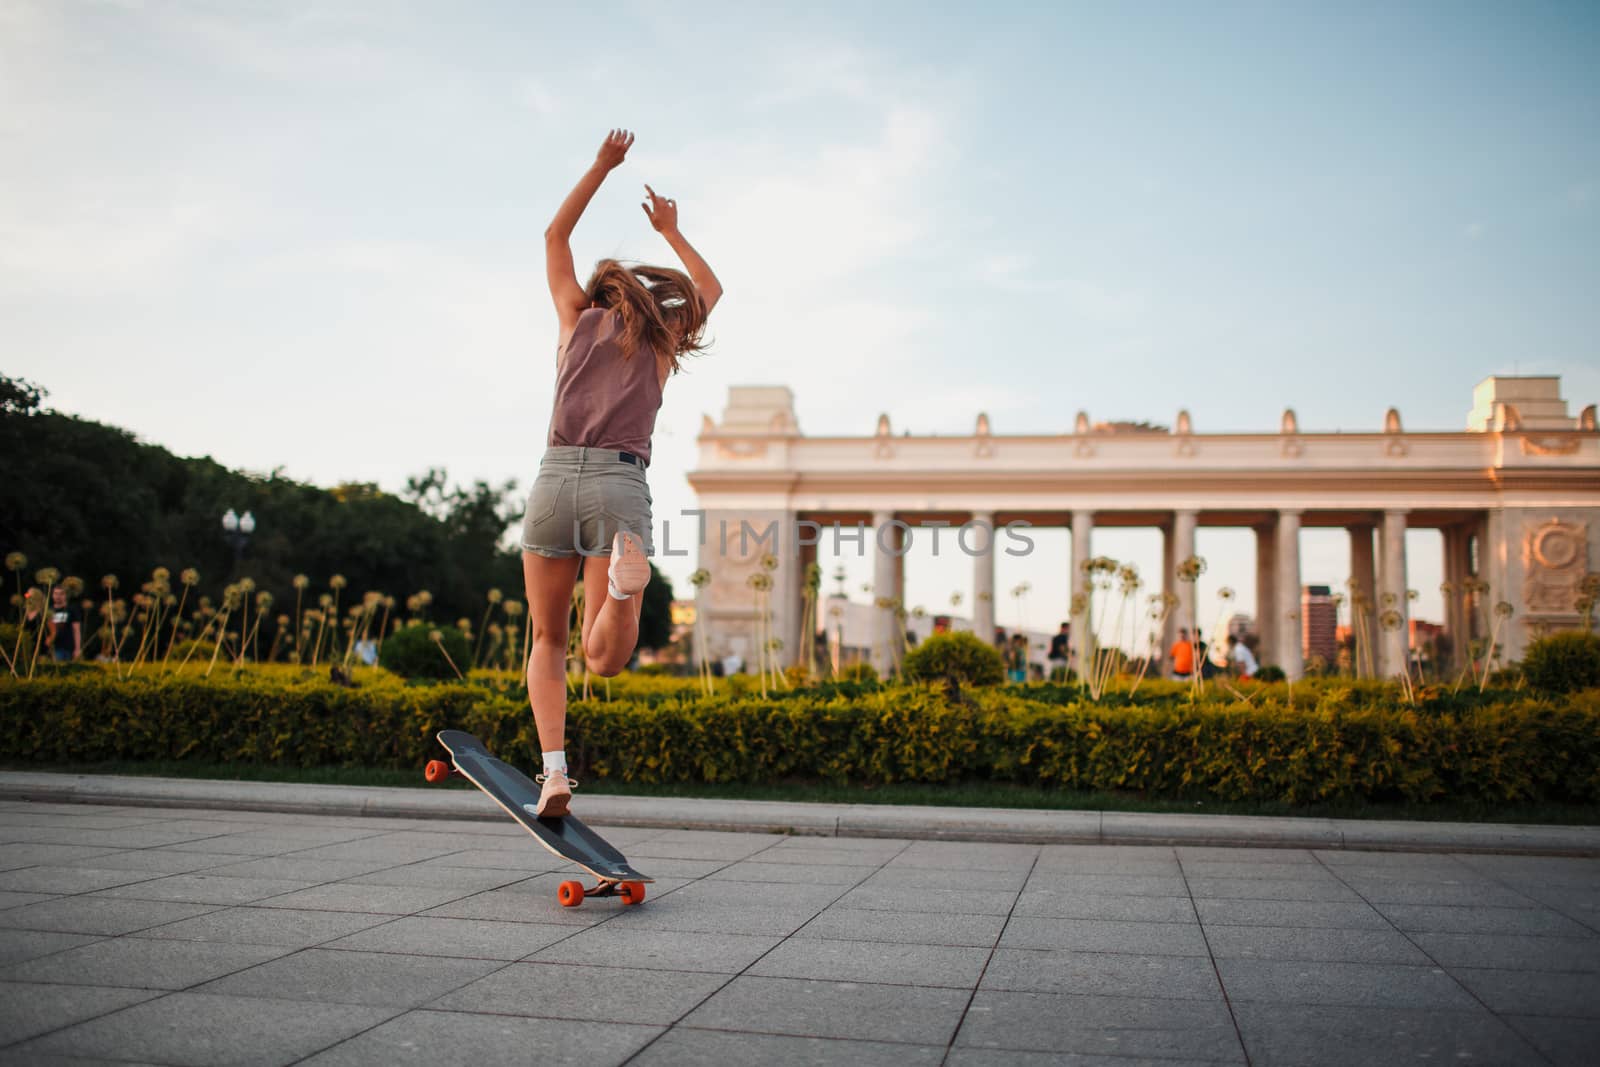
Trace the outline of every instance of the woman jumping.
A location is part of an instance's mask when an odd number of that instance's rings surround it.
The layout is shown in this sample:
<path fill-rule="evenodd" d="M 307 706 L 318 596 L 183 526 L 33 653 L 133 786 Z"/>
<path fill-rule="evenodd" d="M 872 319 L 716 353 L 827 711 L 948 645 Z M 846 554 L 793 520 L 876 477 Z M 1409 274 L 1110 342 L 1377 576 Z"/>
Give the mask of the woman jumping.
<path fill-rule="evenodd" d="M 611 130 L 594 162 L 561 205 L 545 234 L 547 276 L 559 323 L 556 388 L 546 450 L 528 500 L 521 541 L 532 638 L 526 678 L 544 761 L 537 815 L 565 816 L 574 786 L 565 760 L 566 668 L 571 600 L 581 565 L 586 590 L 580 638 L 587 666 L 601 676 L 616 676 L 626 665 L 636 647 L 642 592 L 650 580 L 651 500 L 646 478 L 655 419 L 665 383 L 685 355 L 699 351 L 706 318 L 723 293 L 715 275 L 678 230 L 676 201 L 659 196 L 646 184 L 645 213 L 688 271 L 600 260 L 586 286 L 577 282 L 569 240 L 576 224 L 608 173 L 622 163 L 635 138 L 626 130 Z"/>

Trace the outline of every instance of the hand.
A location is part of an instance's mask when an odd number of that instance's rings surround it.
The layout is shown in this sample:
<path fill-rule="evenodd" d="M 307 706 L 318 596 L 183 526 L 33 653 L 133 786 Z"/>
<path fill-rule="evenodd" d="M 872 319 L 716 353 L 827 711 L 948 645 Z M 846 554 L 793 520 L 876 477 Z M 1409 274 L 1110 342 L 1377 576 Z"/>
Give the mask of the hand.
<path fill-rule="evenodd" d="M 675 200 L 658 196 L 647 183 L 645 187 L 648 198 L 641 206 L 655 230 L 664 234 L 677 231 L 677 210 Z"/>
<path fill-rule="evenodd" d="M 597 153 L 596 164 L 608 170 L 614 169 L 624 161 L 627 151 L 634 142 L 634 135 L 629 131 L 621 129 L 612 129 Z"/>

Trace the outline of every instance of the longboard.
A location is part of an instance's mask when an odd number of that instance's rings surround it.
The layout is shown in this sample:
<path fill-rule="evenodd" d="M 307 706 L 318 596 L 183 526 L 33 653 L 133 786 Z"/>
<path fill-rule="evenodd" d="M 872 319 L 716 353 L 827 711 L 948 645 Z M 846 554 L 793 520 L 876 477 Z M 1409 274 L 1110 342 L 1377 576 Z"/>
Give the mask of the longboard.
<path fill-rule="evenodd" d="M 514 767 L 493 756 L 477 738 L 463 731 L 443 730 L 436 737 L 450 755 L 454 767 L 441 761 L 430 761 L 424 773 L 429 782 L 439 782 L 456 773 L 468 779 L 525 828 L 547 851 L 585 869 L 598 881 L 591 889 L 574 880 L 560 883 L 557 898 L 564 907 L 576 907 L 587 897 L 619 896 L 625 906 L 643 902 L 646 884 L 654 880 L 634 869 L 616 848 L 571 814 L 554 818 L 536 816 L 540 787 Z"/>

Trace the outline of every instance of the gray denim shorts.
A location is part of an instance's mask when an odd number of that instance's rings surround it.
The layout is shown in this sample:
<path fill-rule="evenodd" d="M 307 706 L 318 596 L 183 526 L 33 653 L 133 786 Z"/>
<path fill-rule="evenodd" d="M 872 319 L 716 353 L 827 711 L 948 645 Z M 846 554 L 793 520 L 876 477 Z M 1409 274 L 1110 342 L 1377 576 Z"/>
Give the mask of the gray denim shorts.
<path fill-rule="evenodd" d="M 639 536 L 647 554 L 653 554 L 651 498 L 643 466 L 622 460 L 619 451 L 581 446 L 551 446 L 546 450 L 527 502 L 520 546 L 526 551 L 551 558 L 609 554 L 615 533 L 624 530 Z"/>

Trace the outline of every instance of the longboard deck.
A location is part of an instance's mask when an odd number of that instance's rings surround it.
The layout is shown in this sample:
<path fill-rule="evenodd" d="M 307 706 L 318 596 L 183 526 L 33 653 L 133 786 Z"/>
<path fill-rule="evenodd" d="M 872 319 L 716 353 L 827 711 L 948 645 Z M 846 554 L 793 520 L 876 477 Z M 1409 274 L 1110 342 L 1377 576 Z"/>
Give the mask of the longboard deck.
<path fill-rule="evenodd" d="M 628 881 L 649 883 L 654 880 L 636 871 L 619 851 L 573 815 L 556 818 L 543 818 L 535 815 L 540 792 L 539 786 L 517 769 L 492 755 L 476 737 L 462 731 L 444 730 L 436 736 L 450 754 L 457 770 L 490 797 L 527 830 L 550 852 L 582 867 L 603 883 Z"/>

